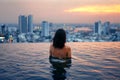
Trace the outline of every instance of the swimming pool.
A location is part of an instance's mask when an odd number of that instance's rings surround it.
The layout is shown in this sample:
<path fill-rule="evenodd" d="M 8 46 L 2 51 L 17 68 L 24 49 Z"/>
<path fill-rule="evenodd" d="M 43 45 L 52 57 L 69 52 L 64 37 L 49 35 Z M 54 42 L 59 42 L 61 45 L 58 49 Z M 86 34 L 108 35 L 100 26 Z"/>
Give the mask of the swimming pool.
<path fill-rule="evenodd" d="M 62 80 L 120 80 L 120 42 L 92 42 L 94 43 L 86 42 L 80 42 L 78 43 L 67 43 L 67 45 L 71 46 L 72 50 L 72 54 L 73 56 L 71 66 L 67 67 L 66 67 L 63 69 L 57 69 L 57 70 L 50 64 L 49 59 L 49 47 L 50 43 L 26 43 L 6 44 L 0 44 L 0 80 L 59 80 L 56 78 L 61 77 L 62 77 Z"/>

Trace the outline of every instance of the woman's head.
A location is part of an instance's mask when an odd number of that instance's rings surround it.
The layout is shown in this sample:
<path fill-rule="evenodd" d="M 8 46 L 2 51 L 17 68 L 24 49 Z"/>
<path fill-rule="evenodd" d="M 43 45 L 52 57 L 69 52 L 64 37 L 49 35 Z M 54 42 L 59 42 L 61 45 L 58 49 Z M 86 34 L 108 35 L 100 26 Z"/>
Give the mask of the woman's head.
<path fill-rule="evenodd" d="M 55 34 L 54 38 L 53 39 L 53 46 L 56 48 L 63 48 L 65 44 L 66 40 L 66 32 L 62 29 L 58 29 Z"/>

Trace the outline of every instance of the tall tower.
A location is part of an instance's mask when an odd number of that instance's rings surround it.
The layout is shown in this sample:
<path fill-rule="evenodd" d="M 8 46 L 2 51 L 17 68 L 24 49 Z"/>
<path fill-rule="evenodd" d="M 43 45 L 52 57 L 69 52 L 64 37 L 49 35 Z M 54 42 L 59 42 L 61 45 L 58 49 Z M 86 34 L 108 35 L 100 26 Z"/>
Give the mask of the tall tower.
<path fill-rule="evenodd" d="M 28 32 L 32 33 L 33 31 L 33 16 L 32 15 L 28 15 Z"/>
<path fill-rule="evenodd" d="M 104 30 L 103 28 L 104 35 L 109 35 L 110 33 L 110 22 L 105 22 L 104 25 Z"/>
<path fill-rule="evenodd" d="M 28 17 L 24 15 L 20 15 L 19 18 L 19 23 L 18 21 L 19 25 L 19 32 L 22 33 L 28 33 L 28 32 L 32 33 L 33 31 L 33 16 L 32 15 L 28 15 Z"/>
<path fill-rule="evenodd" d="M 19 32 L 22 33 L 27 33 L 28 31 L 27 18 L 26 16 L 22 15 L 20 15 L 19 18 Z"/>
<path fill-rule="evenodd" d="M 96 33 L 100 35 L 102 34 L 102 26 L 101 21 L 97 21 L 99 22 L 95 22 L 94 31 L 94 33 Z"/>
<path fill-rule="evenodd" d="M 42 21 L 42 36 L 44 37 L 48 37 L 49 35 L 49 23 L 46 21 Z"/>
<path fill-rule="evenodd" d="M 5 32 L 5 25 L 3 25 L 5 24 L 1 25 L 1 32 L 4 36 Z"/>

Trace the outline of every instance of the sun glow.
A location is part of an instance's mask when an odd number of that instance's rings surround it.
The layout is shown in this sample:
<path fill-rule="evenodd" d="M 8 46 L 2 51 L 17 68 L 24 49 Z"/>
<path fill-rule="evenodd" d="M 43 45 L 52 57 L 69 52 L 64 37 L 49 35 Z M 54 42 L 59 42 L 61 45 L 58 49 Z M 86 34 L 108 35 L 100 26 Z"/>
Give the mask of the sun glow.
<path fill-rule="evenodd" d="M 102 13 L 120 13 L 120 5 L 92 5 L 88 6 L 82 6 L 80 7 L 67 10 L 64 11 L 66 12 L 84 12 L 97 13 L 101 12 Z"/>

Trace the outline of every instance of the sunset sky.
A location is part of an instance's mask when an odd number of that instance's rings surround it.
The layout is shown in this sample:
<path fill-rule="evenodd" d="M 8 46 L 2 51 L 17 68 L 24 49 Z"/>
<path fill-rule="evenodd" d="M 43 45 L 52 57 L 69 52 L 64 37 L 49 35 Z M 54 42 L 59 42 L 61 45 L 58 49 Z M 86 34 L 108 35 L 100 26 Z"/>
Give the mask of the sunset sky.
<path fill-rule="evenodd" d="M 120 23 L 120 0 L 0 0 L 0 23 L 17 23 L 18 21 L 18 16 L 21 15 L 27 15 L 32 14 L 34 18 L 34 23 L 39 23 L 44 20 L 55 23 L 94 23 L 96 21 L 100 20 L 104 22 L 105 21 L 109 21 L 113 23 Z"/>

